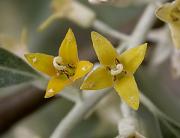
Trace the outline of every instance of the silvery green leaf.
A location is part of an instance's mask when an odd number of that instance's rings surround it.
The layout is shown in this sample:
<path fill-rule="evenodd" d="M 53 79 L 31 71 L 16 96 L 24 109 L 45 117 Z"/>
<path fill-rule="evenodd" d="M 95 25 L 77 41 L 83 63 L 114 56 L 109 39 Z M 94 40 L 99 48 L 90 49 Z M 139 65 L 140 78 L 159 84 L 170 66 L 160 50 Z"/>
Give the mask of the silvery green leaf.
<path fill-rule="evenodd" d="M 142 105 L 141 105 L 137 113 L 138 113 L 138 118 L 139 128 L 140 130 L 138 131 L 142 133 L 140 134 L 143 134 L 145 137 L 150 138 L 163 138 L 162 133 L 160 127 L 159 121 L 157 117 L 152 114 L 149 110 Z"/>
<path fill-rule="evenodd" d="M 163 134 L 163 138 L 171 138 L 169 137 L 174 138 L 178 138 L 180 135 L 180 127 L 177 126 L 165 120 L 162 120 L 161 118 L 161 124 L 160 122 L 161 125 L 160 126 Z"/>
<path fill-rule="evenodd" d="M 49 138 L 52 133 L 57 126 L 60 121 L 66 116 L 69 111 L 73 106 L 72 102 L 70 102 L 62 98 L 62 99 L 52 101 L 48 103 L 32 114 L 25 118 L 20 121 L 16 124 L 6 133 L 1 137 L 4 138 L 32 138 L 36 137 L 41 138 Z M 109 127 L 109 123 L 105 123 L 95 114 L 94 114 L 89 118 L 88 119 L 81 121 L 71 132 L 69 136 L 68 134 L 68 138 L 112 138 L 117 132 L 116 127 Z"/>
<path fill-rule="evenodd" d="M 2 48 L 0 48 L 0 88 L 6 87 L 14 85 L 23 83 L 28 82 L 32 80 L 33 80 L 39 76 L 38 73 L 37 73 L 22 59 L 13 54 Z"/>
<path fill-rule="evenodd" d="M 169 70 L 170 66 L 169 63 L 166 62 L 160 66 L 158 70 L 144 68 L 138 72 L 138 77 L 137 77 L 139 81 L 138 80 L 139 87 L 143 92 L 151 101 L 156 107 L 158 111 L 158 116 L 163 119 L 177 126 L 180 126 L 180 120 L 179 116 L 180 112 L 179 107 L 180 107 L 179 94 L 179 82 L 178 80 L 174 80 Z"/>

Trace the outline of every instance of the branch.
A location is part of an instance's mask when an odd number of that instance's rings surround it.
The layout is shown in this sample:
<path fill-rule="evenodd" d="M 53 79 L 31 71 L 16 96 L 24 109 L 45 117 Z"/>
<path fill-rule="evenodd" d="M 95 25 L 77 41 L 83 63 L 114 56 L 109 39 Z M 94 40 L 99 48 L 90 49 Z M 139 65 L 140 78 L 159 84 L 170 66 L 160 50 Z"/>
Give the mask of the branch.
<path fill-rule="evenodd" d="M 113 29 L 103 22 L 99 20 L 96 20 L 94 21 L 92 26 L 99 31 L 103 33 L 111 36 L 119 40 L 128 41 L 130 38 L 128 35 L 124 34 Z"/>
<path fill-rule="evenodd" d="M 54 132 L 50 137 L 51 138 L 66 138 L 69 132 L 85 117 L 83 116 L 86 116 L 88 112 L 89 111 L 106 95 L 107 95 L 110 90 L 111 89 L 106 89 L 100 92 L 94 93 L 86 97 L 82 103 L 77 103 L 64 119 L 61 121 L 60 125 L 56 128 Z"/>

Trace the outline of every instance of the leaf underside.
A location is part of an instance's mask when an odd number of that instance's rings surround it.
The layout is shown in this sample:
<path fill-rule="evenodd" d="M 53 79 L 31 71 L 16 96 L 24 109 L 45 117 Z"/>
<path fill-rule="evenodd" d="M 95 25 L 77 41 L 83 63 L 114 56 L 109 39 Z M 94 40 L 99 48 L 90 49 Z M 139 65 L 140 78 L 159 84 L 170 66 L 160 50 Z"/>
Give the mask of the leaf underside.
<path fill-rule="evenodd" d="M 23 83 L 28 82 L 36 78 L 36 77 L 40 75 L 34 70 L 23 60 L 19 57 L 2 48 L 0 48 L 0 88 L 6 87 Z"/>

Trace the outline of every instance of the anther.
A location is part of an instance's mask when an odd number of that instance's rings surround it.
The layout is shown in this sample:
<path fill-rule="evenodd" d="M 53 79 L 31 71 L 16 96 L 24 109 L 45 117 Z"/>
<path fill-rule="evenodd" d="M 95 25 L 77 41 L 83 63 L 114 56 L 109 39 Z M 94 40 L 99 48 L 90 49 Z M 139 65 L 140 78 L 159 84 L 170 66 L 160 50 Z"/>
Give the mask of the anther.
<path fill-rule="evenodd" d="M 68 64 L 69 69 L 70 68 L 72 68 L 74 67 L 70 64 Z"/>
<path fill-rule="evenodd" d="M 66 66 L 61 65 L 62 63 L 62 57 L 58 56 L 59 57 L 55 57 L 53 60 L 53 64 L 56 69 L 62 71 L 60 70 L 65 70 L 66 68 Z"/>
<path fill-rule="evenodd" d="M 120 64 L 120 62 L 116 57 L 115 62 L 115 64 Z"/>
<path fill-rule="evenodd" d="M 107 66 L 107 68 L 106 66 L 107 70 L 111 71 L 111 68 Z"/>

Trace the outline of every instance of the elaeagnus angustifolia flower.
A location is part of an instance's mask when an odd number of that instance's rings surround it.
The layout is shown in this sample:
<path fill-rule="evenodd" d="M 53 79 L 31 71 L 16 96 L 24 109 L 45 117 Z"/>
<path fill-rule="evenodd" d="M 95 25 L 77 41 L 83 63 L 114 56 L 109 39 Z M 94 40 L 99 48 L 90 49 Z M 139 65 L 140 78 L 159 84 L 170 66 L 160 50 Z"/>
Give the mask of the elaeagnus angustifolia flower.
<path fill-rule="evenodd" d="M 168 24 L 170 29 L 173 42 L 175 46 L 175 47 L 179 49 L 180 47 L 180 32 L 179 34 L 180 30 L 180 0 L 176 0 L 171 3 L 166 3 L 157 9 L 156 14 L 157 17 L 161 20 L 167 23 Z"/>
<path fill-rule="evenodd" d="M 99 67 L 91 73 L 83 83 L 81 87 L 81 89 L 90 90 L 96 90 L 105 88 L 113 86 L 122 99 L 131 107 L 136 110 L 138 109 L 139 105 L 139 91 L 135 80 L 133 75 L 143 60 L 146 52 L 147 44 L 144 44 L 130 49 L 119 55 L 108 40 L 99 34 L 95 32 L 92 32 L 92 36 L 91 34 L 94 49 L 100 62 L 100 67 Z"/>
<path fill-rule="evenodd" d="M 53 96 L 58 93 L 66 86 L 72 83 L 76 80 L 86 75 L 91 69 L 93 65 L 93 64 L 88 61 L 79 61 L 77 47 L 75 38 L 73 33 L 71 29 L 69 29 L 59 49 L 59 55 L 55 57 L 53 56 L 40 53 L 33 53 L 25 54 L 25 56 L 27 60 L 33 67 L 39 71 L 44 73 L 51 77 L 48 84 L 46 91 L 45 98 L 48 98 Z"/>

